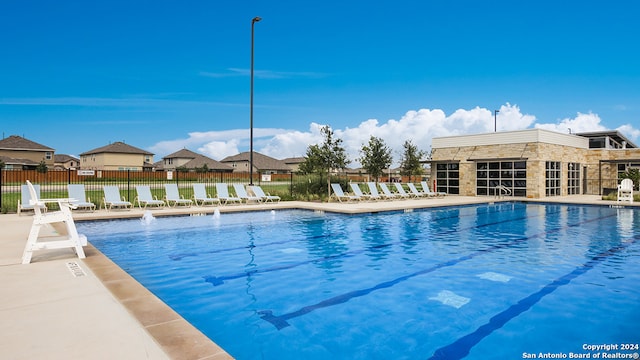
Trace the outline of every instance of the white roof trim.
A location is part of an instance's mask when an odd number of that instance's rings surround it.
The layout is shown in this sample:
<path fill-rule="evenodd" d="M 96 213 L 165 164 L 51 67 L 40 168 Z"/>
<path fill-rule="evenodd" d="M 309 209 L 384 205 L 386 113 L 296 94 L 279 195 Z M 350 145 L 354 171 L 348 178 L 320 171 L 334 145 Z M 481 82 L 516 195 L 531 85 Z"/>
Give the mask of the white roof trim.
<path fill-rule="evenodd" d="M 493 145 L 500 145 L 538 142 L 587 149 L 589 148 L 589 142 L 588 138 L 572 134 L 567 134 L 541 129 L 527 129 L 525 130 L 500 132 L 455 136 L 432 138 L 432 149 L 455 147 Z"/>

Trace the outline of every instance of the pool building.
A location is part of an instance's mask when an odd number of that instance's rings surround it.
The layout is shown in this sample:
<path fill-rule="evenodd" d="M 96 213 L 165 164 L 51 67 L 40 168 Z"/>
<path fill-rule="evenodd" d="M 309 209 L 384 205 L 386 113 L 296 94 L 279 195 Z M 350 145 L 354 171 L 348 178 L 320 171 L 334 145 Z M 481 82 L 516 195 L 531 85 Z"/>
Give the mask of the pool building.
<path fill-rule="evenodd" d="M 617 131 L 592 132 L 588 133 L 562 133 L 541 129 L 529 129 L 525 130 L 432 138 L 432 178 L 436 184 L 437 191 L 468 196 L 492 196 L 500 194 L 531 198 L 585 194 L 594 195 L 605 195 L 616 189 L 621 174 L 632 168 L 640 168 L 640 148 Z"/>

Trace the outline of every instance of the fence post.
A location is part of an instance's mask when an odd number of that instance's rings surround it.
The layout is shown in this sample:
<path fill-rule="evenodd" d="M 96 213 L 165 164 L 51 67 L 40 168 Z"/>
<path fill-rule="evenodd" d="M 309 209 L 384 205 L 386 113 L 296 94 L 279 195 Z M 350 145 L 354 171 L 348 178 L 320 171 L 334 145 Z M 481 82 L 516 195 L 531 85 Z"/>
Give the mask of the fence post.
<path fill-rule="evenodd" d="M 290 175 L 290 196 L 293 196 L 293 172 L 291 172 Z"/>
<path fill-rule="evenodd" d="M 130 169 L 127 169 L 127 199 L 131 199 L 130 192 Z"/>

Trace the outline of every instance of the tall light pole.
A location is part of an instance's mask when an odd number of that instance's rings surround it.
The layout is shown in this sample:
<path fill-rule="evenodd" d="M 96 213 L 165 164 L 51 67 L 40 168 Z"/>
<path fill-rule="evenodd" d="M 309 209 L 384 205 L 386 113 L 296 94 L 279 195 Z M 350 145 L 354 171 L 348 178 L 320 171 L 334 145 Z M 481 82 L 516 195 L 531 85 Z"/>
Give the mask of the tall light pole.
<path fill-rule="evenodd" d="M 494 110 L 494 132 L 497 132 L 497 113 L 499 113 L 499 110 Z"/>
<path fill-rule="evenodd" d="M 259 17 L 253 17 L 251 24 L 251 54 L 250 77 L 250 185 L 253 185 L 253 98 L 254 76 L 254 29 L 255 23 L 260 21 L 262 19 Z"/>

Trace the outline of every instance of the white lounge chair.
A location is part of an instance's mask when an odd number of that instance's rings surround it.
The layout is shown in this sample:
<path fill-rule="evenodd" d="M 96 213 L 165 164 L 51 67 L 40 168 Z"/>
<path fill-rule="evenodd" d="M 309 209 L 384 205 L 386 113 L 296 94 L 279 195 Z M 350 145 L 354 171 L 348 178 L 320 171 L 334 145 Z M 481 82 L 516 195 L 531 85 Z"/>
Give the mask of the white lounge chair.
<path fill-rule="evenodd" d="M 245 188 L 243 184 L 235 183 L 237 184 L 233 184 L 233 187 L 236 193 L 237 197 L 238 197 L 243 201 L 248 204 L 250 202 L 261 203 L 262 199 L 260 197 L 253 195 L 249 195 Z"/>
<path fill-rule="evenodd" d="M 367 182 L 367 185 L 369 189 L 369 193 L 372 199 L 383 199 L 383 197 L 378 191 L 378 190 L 377 186 L 375 182 Z"/>
<path fill-rule="evenodd" d="M 370 194 L 365 194 L 357 183 L 350 183 L 350 186 L 354 195 L 358 197 L 362 200 L 371 200 L 372 198 Z"/>
<path fill-rule="evenodd" d="M 421 181 L 421 185 L 423 189 L 424 192 L 430 196 L 435 197 L 442 197 L 446 195 L 446 193 L 444 192 L 435 192 L 431 191 L 427 182 L 428 181 Z"/>
<path fill-rule="evenodd" d="M 223 205 L 227 205 L 229 203 L 237 203 L 239 204 L 243 201 L 238 197 L 234 197 L 230 196 L 228 189 L 228 185 L 225 183 L 215 183 L 217 195 Z"/>
<path fill-rule="evenodd" d="M 170 208 L 173 204 L 174 207 L 179 205 L 183 206 L 192 207 L 193 201 L 189 199 L 185 199 L 184 197 L 179 194 L 179 190 L 177 184 L 174 183 L 164 184 L 166 194 L 165 199 L 166 203 Z"/>
<path fill-rule="evenodd" d="M 127 201 L 125 197 L 120 195 L 120 192 L 118 186 L 112 185 L 103 186 L 104 195 L 103 202 L 106 210 L 109 211 L 115 208 L 122 208 L 126 210 L 130 210 L 133 206 L 132 202 Z"/>
<path fill-rule="evenodd" d="M 333 190 L 333 194 L 332 197 L 336 199 L 340 202 L 347 201 L 345 202 L 352 201 L 357 201 L 361 199 L 357 196 L 348 194 L 344 192 L 341 187 L 340 184 L 336 183 L 331 183 L 331 189 Z"/>
<path fill-rule="evenodd" d="M 18 215 L 21 215 L 21 212 L 25 210 L 34 210 L 34 205 L 31 204 L 32 196 L 28 185 L 21 185 L 21 200 L 18 201 L 17 212 Z M 37 198 L 40 198 L 40 185 L 32 185 L 36 194 Z M 42 204 L 41 210 L 45 212 L 47 211 L 46 204 Z"/>
<path fill-rule="evenodd" d="M 154 206 L 162 208 L 166 205 L 164 201 L 156 199 L 158 198 L 152 195 L 149 186 L 145 185 L 136 185 L 136 191 L 137 195 L 133 203 L 137 203 L 140 209 L 145 209 L 149 206 Z"/>
<path fill-rule="evenodd" d="M 194 196 L 194 200 L 197 206 L 202 206 L 207 204 L 218 205 L 221 203 L 220 199 L 212 197 L 207 193 L 206 189 L 205 184 L 201 183 L 193 183 Z"/>
<path fill-rule="evenodd" d="M 72 204 L 78 209 L 83 209 L 88 210 L 93 212 L 96 208 L 95 204 L 91 202 L 91 199 L 86 196 L 85 188 L 84 184 L 67 184 L 68 190 L 69 198 L 72 199 Z"/>
<path fill-rule="evenodd" d="M 72 215 L 71 209 L 75 206 L 67 199 L 40 199 L 33 185 L 27 179 L 27 185 L 29 189 L 31 197 L 30 204 L 33 205 L 34 215 L 32 224 L 22 258 L 22 263 L 27 264 L 31 262 L 33 252 L 39 250 L 69 248 L 74 248 L 76 253 L 79 258 L 86 258 L 82 247 L 87 245 L 87 240 L 86 236 L 78 234 Z M 47 237 L 46 241 L 38 242 L 40 231 L 44 225 L 53 227 L 60 236 Z M 42 210 L 46 203 L 57 203 L 61 210 L 44 213 Z"/>
<path fill-rule="evenodd" d="M 401 183 L 394 183 L 395 185 L 397 194 L 398 194 L 403 198 L 416 198 L 419 197 L 411 193 L 407 193 Z"/>
<path fill-rule="evenodd" d="M 262 199 L 263 203 L 270 202 L 278 202 L 282 199 L 279 196 L 275 195 L 270 195 L 269 193 L 265 193 L 261 187 L 257 185 L 252 185 L 254 186 L 249 186 L 250 190 L 252 191 L 254 195 Z"/>
<path fill-rule="evenodd" d="M 382 196 L 388 199 L 400 199 L 401 197 L 401 195 L 394 193 L 392 193 L 389 189 L 386 184 L 381 182 L 379 185 L 383 193 L 382 192 Z"/>
<path fill-rule="evenodd" d="M 633 193 L 634 185 L 632 179 L 623 179 L 617 188 L 617 201 L 619 202 L 623 201 L 633 203 Z"/>
<path fill-rule="evenodd" d="M 426 193 L 418 190 L 414 183 L 407 183 L 408 187 L 409 187 L 410 193 L 417 197 L 427 197 L 430 195 Z"/>

